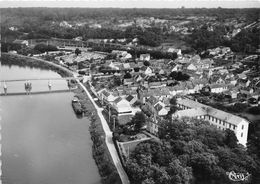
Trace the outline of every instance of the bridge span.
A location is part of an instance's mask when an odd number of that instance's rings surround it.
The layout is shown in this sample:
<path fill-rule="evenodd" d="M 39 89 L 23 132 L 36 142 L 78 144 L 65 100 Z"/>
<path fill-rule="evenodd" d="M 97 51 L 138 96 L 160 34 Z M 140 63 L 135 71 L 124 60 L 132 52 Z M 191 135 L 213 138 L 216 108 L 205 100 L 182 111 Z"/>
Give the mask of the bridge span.
<path fill-rule="evenodd" d="M 23 92 L 18 92 L 4 93 L 0 93 L 0 96 L 10 96 L 25 95 L 32 95 L 43 94 L 56 93 L 60 93 L 69 92 L 72 90 L 70 89 L 66 89 L 64 90 L 55 90 L 43 91 L 29 92 L 31 93 Z"/>
<path fill-rule="evenodd" d="M 0 82 L 12 82 L 23 81 L 27 81 L 42 80 L 47 80 L 51 81 L 56 80 L 70 80 L 75 79 L 75 80 L 79 79 L 80 80 L 84 78 L 82 77 L 77 77 L 79 78 L 73 77 L 65 77 L 61 78 L 37 78 L 23 79 L 16 79 L 4 80 L 0 80 Z"/>

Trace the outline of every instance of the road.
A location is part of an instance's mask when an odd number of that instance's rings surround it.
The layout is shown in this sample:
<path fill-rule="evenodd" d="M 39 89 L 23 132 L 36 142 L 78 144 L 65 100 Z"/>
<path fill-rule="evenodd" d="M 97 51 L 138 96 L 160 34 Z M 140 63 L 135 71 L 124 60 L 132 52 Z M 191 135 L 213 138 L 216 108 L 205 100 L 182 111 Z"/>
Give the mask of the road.
<path fill-rule="evenodd" d="M 120 177 L 123 184 L 128 184 L 130 183 L 127 175 L 123 167 L 122 166 L 120 159 L 114 144 L 112 138 L 112 133 L 102 113 L 103 108 L 98 107 L 90 94 L 83 84 L 78 81 L 78 82 L 84 90 L 95 107 L 100 118 L 102 125 L 104 131 L 106 136 L 106 143 L 109 151 L 113 160 L 114 164 L 116 167 Z"/>
<path fill-rule="evenodd" d="M 126 173 L 122 165 L 118 154 L 112 139 L 112 133 L 102 113 L 103 108 L 98 107 L 95 102 L 94 100 L 86 88 L 79 80 L 77 77 L 79 73 L 73 72 L 64 67 L 59 65 L 42 59 L 34 58 L 33 59 L 44 62 L 62 69 L 68 72 L 77 79 L 76 80 L 78 83 L 84 90 L 93 104 L 97 111 L 98 115 L 100 118 L 102 125 L 104 131 L 106 136 L 106 144 L 110 153 L 110 154 L 118 172 L 120 177 L 123 184 L 130 184 L 130 182 Z M 23 56 L 21 57 L 29 58 L 31 57 Z"/>

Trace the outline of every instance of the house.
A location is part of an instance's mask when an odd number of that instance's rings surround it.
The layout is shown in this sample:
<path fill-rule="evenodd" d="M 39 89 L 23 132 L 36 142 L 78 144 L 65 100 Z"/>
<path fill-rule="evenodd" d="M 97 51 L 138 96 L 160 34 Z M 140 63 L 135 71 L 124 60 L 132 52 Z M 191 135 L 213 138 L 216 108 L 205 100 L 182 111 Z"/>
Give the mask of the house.
<path fill-rule="evenodd" d="M 150 84 L 149 82 L 149 87 L 152 88 L 159 88 L 167 85 L 165 83 L 165 85 L 161 82 L 151 82 Z"/>
<path fill-rule="evenodd" d="M 114 96 L 114 94 L 110 92 L 107 91 L 107 90 L 103 90 L 105 91 L 102 91 L 101 95 L 101 99 L 103 103 L 104 101 L 108 103 L 111 102 L 112 102 L 118 97 Z"/>
<path fill-rule="evenodd" d="M 13 41 L 13 43 L 20 44 L 25 46 L 29 46 L 29 42 L 26 40 L 19 40 L 17 39 Z"/>
<path fill-rule="evenodd" d="M 158 101 L 159 103 L 159 100 L 153 96 L 150 96 L 146 101 L 150 106 L 154 106 Z"/>
<path fill-rule="evenodd" d="M 210 83 L 213 84 L 225 84 L 225 80 L 223 80 L 222 75 L 216 74 L 214 75 L 212 75 L 209 80 Z"/>
<path fill-rule="evenodd" d="M 132 78 L 128 78 L 130 79 L 125 79 L 123 80 L 124 84 L 125 85 L 129 86 L 133 84 L 134 83 L 134 79 Z"/>
<path fill-rule="evenodd" d="M 182 69 L 182 65 L 180 64 L 176 64 L 172 69 L 171 71 L 180 71 Z"/>
<path fill-rule="evenodd" d="M 163 87 L 163 88 L 148 89 L 144 94 L 144 96 L 148 97 L 153 96 L 158 99 L 162 98 L 163 97 L 167 97 L 171 96 L 170 92 L 168 88 Z"/>
<path fill-rule="evenodd" d="M 143 77 L 141 75 L 137 75 L 135 78 L 136 83 L 137 82 L 139 82 L 143 81 Z"/>
<path fill-rule="evenodd" d="M 227 74 L 230 72 L 226 69 L 220 69 L 222 70 L 218 70 L 218 73 L 222 75 Z"/>
<path fill-rule="evenodd" d="M 126 70 L 130 70 L 131 68 L 130 64 L 128 63 L 123 63 L 123 68 Z"/>
<path fill-rule="evenodd" d="M 82 41 L 84 39 L 80 36 L 78 37 L 73 38 L 73 40 L 78 41 Z"/>
<path fill-rule="evenodd" d="M 106 88 L 101 88 L 103 89 L 98 90 L 96 93 L 99 98 L 102 99 L 102 95 L 103 91 L 106 91 Z M 94 90 L 94 87 L 93 88 Z"/>
<path fill-rule="evenodd" d="M 230 84 L 235 85 L 237 84 L 237 80 L 233 77 L 230 78 L 225 81 L 228 81 Z"/>
<path fill-rule="evenodd" d="M 169 48 L 167 51 L 167 52 L 172 53 L 177 53 L 177 54 L 179 57 L 182 56 L 181 49 Z"/>
<path fill-rule="evenodd" d="M 197 69 L 197 67 L 192 63 L 187 66 L 187 70 L 191 70 L 196 71 Z"/>
<path fill-rule="evenodd" d="M 205 59 L 201 60 L 196 63 L 196 67 L 200 69 L 207 69 L 211 68 L 214 62 L 212 59 L 206 58 L 208 59 Z"/>
<path fill-rule="evenodd" d="M 224 80 L 220 77 L 214 82 L 217 84 L 225 84 L 225 80 Z"/>
<path fill-rule="evenodd" d="M 178 94 L 184 93 L 185 89 L 185 87 L 183 86 L 177 85 L 169 88 L 170 92 L 171 95 L 174 96 Z"/>
<path fill-rule="evenodd" d="M 152 69 L 151 68 L 146 66 L 142 66 L 140 70 L 146 75 L 152 75 L 153 73 Z"/>
<path fill-rule="evenodd" d="M 150 54 L 141 54 L 140 56 L 140 60 L 143 61 L 150 61 Z"/>
<path fill-rule="evenodd" d="M 159 72 L 160 75 L 163 75 L 167 73 L 162 69 L 160 69 Z"/>
<path fill-rule="evenodd" d="M 96 24 L 96 23 L 88 26 L 91 28 L 98 29 L 102 28 L 102 25 L 100 24 Z"/>
<path fill-rule="evenodd" d="M 190 59 L 190 63 L 199 63 L 201 59 L 202 58 L 198 55 L 196 55 L 191 58 Z"/>
<path fill-rule="evenodd" d="M 238 95 L 239 91 L 239 90 L 232 85 L 233 86 L 228 88 L 231 90 L 226 91 L 225 94 L 230 95 L 232 99 L 236 99 Z"/>
<path fill-rule="evenodd" d="M 132 109 L 129 102 L 127 100 L 120 97 L 118 97 L 112 102 L 111 103 L 112 105 L 117 112 L 119 116 L 123 114 L 130 114 L 132 113 Z"/>
<path fill-rule="evenodd" d="M 167 85 L 169 86 L 173 86 L 174 85 L 176 81 L 171 79 L 169 80 L 167 80 Z"/>
<path fill-rule="evenodd" d="M 153 114 L 156 113 L 155 108 L 154 110 L 154 106 L 158 101 L 159 103 L 159 100 L 153 96 L 148 97 L 150 98 L 146 98 L 146 105 L 151 113 Z"/>
<path fill-rule="evenodd" d="M 71 28 L 73 26 L 71 25 L 66 21 L 61 21 L 63 22 L 60 22 L 59 26 L 62 27 Z"/>
<path fill-rule="evenodd" d="M 237 81 L 239 86 L 242 87 L 248 87 L 250 85 L 251 81 L 246 79 L 238 79 Z"/>
<path fill-rule="evenodd" d="M 109 65 L 108 65 L 111 69 L 118 70 L 119 70 L 119 67 L 115 65 L 117 64 L 115 64 L 111 61 Z"/>
<path fill-rule="evenodd" d="M 218 84 L 210 84 L 209 86 L 212 94 L 213 93 L 221 93 L 227 90 L 227 86 L 226 85 Z"/>
<path fill-rule="evenodd" d="M 130 104 L 131 106 L 138 100 L 136 96 L 130 95 L 129 94 L 126 98 L 126 99 Z"/>
<path fill-rule="evenodd" d="M 132 57 L 132 55 L 126 51 L 117 50 L 113 50 L 111 53 L 115 55 L 116 55 L 117 58 L 126 59 L 131 59 Z"/>
<path fill-rule="evenodd" d="M 165 104 L 161 103 L 163 102 L 159 102 L 155 104 L 154 108 L 158 116 L 163 116 L 167 115 L 168 111 L 165 107 Z"/>
<path fill-rule="evenodd" d="M 189 117 L 193 117 L 206 120 L 210 122 L 211 124 L 216 126 L 218 129 L 223 130 L 229 129 L 233 131 L 234 131 L 239 143 L 245 146 L 246 146 L 249 125 L 249 121 L 245 119 L 235 115 L 219 110 L 192 100 L 186 98 L 182 99 L 181 98 L 177 99 L 177 106 L 178 106 L 184 110 L 178 111 L 172 116 L 176 118 Z"/>
<path fill-rule="evenodd" d="M 8 53 L 15 54 L 17 54 L 17 51 L 13 50 L 9 50 L 11 51 L 8 51 Z"/>
<path fill-rule="evenodd" d="M 191 81 L 194 87 L 193 90 L 194 88 L 194 92 L 200 92 L 198 91 L 202 90 L 202 88 L 208 84 L 208 80 L 206 78 L 203 78 L 199 79 L 195 79 Z"/>
<path fill-rule="evenodd" d="M 239 79 L 246 79 L 247 77 L 245 73 L 242 73 L 237 75 Z"/>
<path fill-rule="evenodd" d="M 13 31 L 17 31 L 19 29 L 17 27 L 11 26 L 13 27 L 9 27 L 9 30 Z"/>

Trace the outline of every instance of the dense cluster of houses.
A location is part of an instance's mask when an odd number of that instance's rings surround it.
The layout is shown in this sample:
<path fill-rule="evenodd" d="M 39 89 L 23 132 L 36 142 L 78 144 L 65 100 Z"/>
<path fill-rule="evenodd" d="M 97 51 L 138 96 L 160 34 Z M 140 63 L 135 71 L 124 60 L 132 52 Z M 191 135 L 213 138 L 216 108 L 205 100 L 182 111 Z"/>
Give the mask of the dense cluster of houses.
<path fill-rule="evenodd" d="M 89 69 L 93 63 L 96 65 L 91 71 L 92 81 L 96 78 L 100 79 L 97 86 L 93 85 L 92 90 L 103 104 L 108 104 L 117 112 L 118 118 L 123 120 L 118 122 L 122 124 L 128 123 L 122 119 L 126 120 L 134 116 L 136 112 L 144 111 L 148 119 L 146 127 L 149 132 L 155 135 L 158 133 L 158 123 L 162 117 L 166 116 L 170 110 L 170 104 L 169 102 L 172 97 L 184 97 L 191 94 L 206 92 L 228 95 L 234 101 L 241 102 L 241 96 L 246 103 L 249 98 L 254 99 L 255 105 L 259 104 L 260 84 L 260 80 L 259 73 L 256 68 L 248 67 L 247 62 L 255 59 L 259 56 L 251 55 L 239 60 L 234 58 L 234 53 L 227 47 L 219 47 L 208 50 L 209 58 L 202 58 L 198 55 L 192 55 L 182 54 L 181 50 L 173 48 L 168 50 L 168 52 L 176 52 L 178 57 L 176 60 L 166 59 L 153 59 L 150 54 L 141 54 L 136 60 L 128 51 L 114 50 L 111 52 L 112 58 L 108 58 L 106 53 L 94 52 L 85 51 L 78 55 L 74 54 L 67 54 L 56 57 L 61 62 L 82 64 Z M 240 143 L 245 145 L 247 138 L 248 122 L 242 118 L 223 111 L 218 110 L 191 100 L 178 100 L 179 107 L 185 109 L 177 112 L 174 116 L 179 118 L 185 116 L 205 119 L 215 125 L 220 129 L 224 129 L 229 128 L 235 132 Z M 121 84 L 109 89 L 107 85 L 107 80 L 111 81 L 114 77 L 118 77 Z M 22 40 L 16 40 L 17 43 L 28 44 Z M 183 74 L 189 77 L 184 79 Z M 142 108 L 139 107 L 142 103 Z M 186 102 L 189 104 L 182 104 Z"/>
<path fill-rule="evenodd" d="M 239 94 L 243 94 L 246 99 L 253 98 L 259 99 L 260 89 L 260 77 L 249 77 L 250 69 L 239 73 L 234 72 L 238 69 L 245 67 L 244 63 L 238 62 L 230 62 L 226 65 L 219 66 L 214 58 L 201 59 L 199 55 L 181 55 L 175 60 L 165 59 L 155 60 L 148 54 L 142 54 L 139 59 L 132 61 L 127 60 L 133 57 L 125 51 L 113 51 L 112 53 L 116 54 L 116 59 L 112 60 L 107 60 L 105 63 L 106 68 L 117 71 L 113 76 L 121 77 L 122 81 L 122 85 L 110 89 L 106 88 L 100 89 L 92 87 L 96 93 L 97 97 L 104 103 L 110 104 L 111 107 L 115 109 L 119 117 L 127 116 L 131 118 L 137 112 L 144 111 L 148 120 L 146 126 L 147 131 L 157 136 L 160 119 L 167 115 L 171 108 L 170 99 L 173 97 L 178 97 L 177 106 L 182 109 L 173 114 L 173 118 L 180 118 L 184 117 L 199 118 L 205 119 L 218 128 L 222 130 L 229 129 L 235 132 L 238 140 L 242 145 L 246 145 L 248 128 L 249 122 L 242 118 L 200 103 L 196 101 L 186 98 L 188 94 L 193 94 L 203 92 L 219 93 L 228 95 L 233 99 L 238 99 Z M 187 74 L 191 77 L 188 80 L 178 81 L 171 77 L 171 72 L 182 72 Z M 231 52 L 229 48 L 220 47 L 210 51 L 212 55 L 223 54 L 227 54 Z M 98 77 L 105 78 L 109 73 L 105 73 Z M 119 123 L 124 124 L 128 122 L 119 121 Z M 149 65 L 144 65 L 145 62 L 149 62 Z"/>

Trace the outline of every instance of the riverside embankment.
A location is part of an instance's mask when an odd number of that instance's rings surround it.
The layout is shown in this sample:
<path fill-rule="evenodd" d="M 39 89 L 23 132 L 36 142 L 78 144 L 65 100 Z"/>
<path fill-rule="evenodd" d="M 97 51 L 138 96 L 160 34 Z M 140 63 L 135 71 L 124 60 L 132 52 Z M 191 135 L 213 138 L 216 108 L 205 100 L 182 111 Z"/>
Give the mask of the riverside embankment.
<path fill-rule="evenodd" d="M 111 183 L 111 181 L 123 183 L 128 184 L 129 182 L 128 178 L 122 166 L 114 145 L 112 139 L 112 133 L 109 128 L 101 112 L 103 109 L 98 108 L 91 96 L 85 87 L 77 80 L 79 84 L 84 91 L 84 96 L 90 100 L 89 106 L 89 110 L 90 108 L 93 113 L 95 109 L 97 113 L 94 114 L 94 116 L 91 116 L 92 125 L 90 128 L 92 139 L 94 143 L 93 148 L 93 157 L 94 157 L 99 169 L 99 171 L 103 179 L 104 183 Z M 59 73 L 63 76 L 77 76 L 77 73 L 71 71 L 66 68 L 51 62 L 40 59 L 17 55 L 11 54 L 3 54 L 2 59 L 5 57 L 10 58 L 14 62 L 19 63 L 15 60 L 20 59 L 25 63 L 30 63 L 36 67 L 40 67 L 42 66 L 51 68 L 47 68 L 53 70 Z M 101 148 L 100 145 L 105 145 L 105 148 Z M 106 161 L 107 163 L 101 162 L 100 159 Z M 118 181 L 118 175 L 119 174 L 120 178 Z M 109 166 L 109 169 L 105 168 Z M 95 119 L 95 121 L 92 120 Z"/>
<path fill-rule="evenodd" d="M 72 183 L 75 184 L 101 184 L 101 178 L 98 168 L 92 155 L 92 144 L 91 135 L 89 131 L 91 121 L 87 118 L 78 118 L 75 114 L 71 106 L 71 101 L 75 94 L 71 92 L 65 92 L 63 93 L 57 93 L 30 95 L 24 95 L 0 97 L 0 110 L 1 117 L 2 153 L 1 157 L 2 163 L 2 183 L 13 183 L 26 184 L 30 183 L 37 184 L 47 183 L 64 184 Z M 37 76 L 44 78 L 61 78 L 61 76 L 54 71 L 25 66 L 7 65 L 2 61 L 0 67 L 0 79 L 10 79 L 33 78 Z M 47 87 L 47 81 L 36 81 L 38 85 L 34 84 L 33 87 L 36 91 Z M 53 85 L 58 86 L 62 89 L 67 88 L 67 84 L 66 80 L 59 80 Z M 8 88 L 10 91 L 20 90 L 23 85 L 19 86 L 13 85 L 17 82 L 11 82 Z"/>

